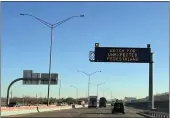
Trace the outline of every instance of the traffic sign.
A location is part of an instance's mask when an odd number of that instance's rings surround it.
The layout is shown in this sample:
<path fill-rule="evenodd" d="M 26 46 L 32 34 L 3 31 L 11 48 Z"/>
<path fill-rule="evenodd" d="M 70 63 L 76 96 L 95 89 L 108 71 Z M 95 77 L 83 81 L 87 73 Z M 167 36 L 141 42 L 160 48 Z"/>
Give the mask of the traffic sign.
<path fill-rule="evenodd" d="M 49 73 L 41 73 L 41 78 L 44 79 L 45 77 L 45 79 L 49 78 Z M 56 73 L 51 73 L 51 79 L 57 79 L 58 78 L 58 74 Z"/>
<path fill-rule="evenodd" d="M 40 78 L 40 73 L 32 73 L 32 78 L 36 79 L 39 78 Z"/>
<path fill-rule="evenodd" d="M 23 80 L 23 84 L 26 85 L 39 85 L 40 83 L 40 79 L 35 79 L 31 78 L 33 79 Z"/>
<path fill-rule="evenodd" d="M 31 70 L 24 70 L 23 73 L 23 78 L 26 78 L 23 80 L 23 84 L 26 85 L 39 85 L 40 84 L 47 85 L 49 81 L 49 73 L 40 73 L 42 74 L 38 73 L 33 73 L 33 71 Z M 53 85 L 57 85 L 58 83 L 58 74 L 56 73 L 51 73 L 51 83 L 49 84 Z"/>
<path fill-rule="evenodd" d="M 39 84 L 47 85 L 49 82 L 49 73 L 41 73 L 41 83 Z M 56 73 L 51 73 L 51 80 L 50 84 L 53 85 L 57 85 L 58 83 L 58 74 Z"/>
<path fill-rule="evenodd" d="M 23 78 L 32 78 L 32 76 L 33 70 L 23 70 Z"/>
<path fill-rule="evenodd" d="M 49 79 L 45 78 L 42 79 L 41 77 L 41 83 L 39 84 L 43 85 L 47 85 L 49 83 Z M 58 79 L 51 79 L 50 85 L 57 85 L 58 83 Z"/>
<path fill-rule="evenodd" d="M 151 57 L 150 59 L 151 52 L 151 48 L 138 48 L 116 47 L 95 47 L 95 62 L 118 62 L 135 63 L 150 63 Z"/>

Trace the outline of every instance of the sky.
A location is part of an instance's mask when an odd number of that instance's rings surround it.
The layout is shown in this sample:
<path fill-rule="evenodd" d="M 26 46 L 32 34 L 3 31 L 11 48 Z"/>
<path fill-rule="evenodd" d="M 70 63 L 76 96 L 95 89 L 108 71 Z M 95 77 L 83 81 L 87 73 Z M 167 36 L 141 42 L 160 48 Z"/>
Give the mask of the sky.
<path fill-rule="evenodd" d="M 89 61 L 89 51 L 94 51 L 95 43 L 99 43 L 101 47 L 147 47 L 147 44 L 151 44 L 152 52 L 154 52 L 154 94 L 161 93 L 169 91 L 168 58 L 168 2 L 2 2 L 2 65 L 1 96 L 5 97 L 7 92 L 8 85 L 14 80 L 23 76 L 23 70 L 33 70 L 33 72 L 42 73 L 48 73 L 49 65 L 50 28 L 33 18 L 28 16 L 20 16 L 20 13 L 26 13 L 34 15 L 50 23 L 57 23 L 69 17 L 82 14 L 86 17 L 82 18 L 78 17 L 70 20 L 57 27 L 53 31 L 52 67 L 50 72 L 54 73 L 58 73 L 61 80 L 61 97 L 76 97 L 76 90 L 70 87 L 71 85 L 78 88 L 78 97 L 86 97 L 88 88 L 88 76 L 76 71 L 80 70 L 90 74 L 96 71 L 102 71 L 91 76 L 91 83 L 98 84 L 104 82 L 106 83 L 99 87 L 99 96 L 103 95 L 103 90 L 108 89 L 104 94 L 106 98 L 110 99 L 112 90 L 112 97 L 115 98 L 122 99 L 125 97 L 133 97 L 142 98 L 148 96 L 149 78 L 149 64 L 129 63 L 97 63 Z M 22 85 L 22 81 L 18 81 L 11 88 L 13 96 L 34 96 L 43 97 L 47 96 L 47 85 Z M 58 98 L 59 89 L 59 85 L 51 85 L 50 90 L 50 97 L 54 97 Z M 90 89 L 90 95 L 96 95 L 97 87 L 91 84 Z"/>

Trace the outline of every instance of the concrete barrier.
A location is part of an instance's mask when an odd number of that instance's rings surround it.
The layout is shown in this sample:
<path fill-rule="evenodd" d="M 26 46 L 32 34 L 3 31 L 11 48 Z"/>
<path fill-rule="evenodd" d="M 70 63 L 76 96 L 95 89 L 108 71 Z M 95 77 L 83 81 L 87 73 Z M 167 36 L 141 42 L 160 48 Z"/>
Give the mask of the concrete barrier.
<path fill-rule="evenodd" d="M 30 109 L 30 107 L 27 109 L 13 109 L 9 108 L 9 110 L 3 111 L 1 111 L 1 116 L 5 116 L 14 115 L 23 114 L 32 113 L 36 113 L 37 111 L 36 107 L 31 107 Z"/>
<path fill-rule="evenodd" d="M 73 109 L 72 108 L 71 106 L 58 106 L 54 105 L 48 106 L 43 105 L 45 106 L 38 106 L 24 107 L 7 108 L 5 109 L 4 107 L 3 110 L 1 112 L 1 116 L 8 116 L 13 115 L 26 114 L 31 113 L 44 112 L 56 110 Z M 75 105 L 75 108 L 80 108 L 83 106 L 81 105 Z"/>
<path fill-rule="evenodd" d="M 75 108 L 82 108 L 82 105 L 75 105 Z"/>
<path fill-rule="evenodd" d="M 21 106 L 19 107 L 1 107 L 1 111 L 12 111 L 21 109 L 21 110 L 25 109 L 34 108 L 37 106 Z M 41 106 L 47 106 L 45 105 L 38 105 Z"/>
<path fill-rule="evenodd" d="M 56 110 L 69 109 L 71 109 L 71 106 L 51 106 L 47 107 L 48 106 L 44 107 L 38 107 L 39 112 L 43 112 Z"/>

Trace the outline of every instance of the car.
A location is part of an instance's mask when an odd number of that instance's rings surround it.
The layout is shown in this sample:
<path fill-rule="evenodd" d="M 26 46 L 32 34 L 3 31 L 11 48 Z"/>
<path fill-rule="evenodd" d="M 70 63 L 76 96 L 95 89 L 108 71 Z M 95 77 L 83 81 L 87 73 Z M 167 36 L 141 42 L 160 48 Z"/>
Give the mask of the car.
<path fill-rule="evenodd" d="M 81 105 L 81 102 L 83 101 L 78 101 L 78 105 Z"/>
<path fill-rule="evenodd" d="M 62 106 L 62 102 L 60 101 L 58 101 L 56 105 L 57 106 Z"/>
<path fill-rule="evenodd" d="M 107 102 L 105 97 L 101 97 L 99 101 L 99 107 L 106 107 L 106 102 Z"/>
<path fill-rule="evenodd" d="M 20 107 L 21 105 L 20 104 L 16 104 L 15 107 Z"/>
<path fill-rule="evenodd" d="M 112 109 L 112 114 L 117 113 L 121 113 L 125 114 L 124 107 L 124 106 L 123 102 L 116 102 L 115 101 L 114 106 Z"/>
<path fill-rule="evenodd" d="M 20 107 L 21 105 L 15 102 L 11 102 L 8 106 L 9 107 Z"/>
<path fill-rule="evenodd" d="M 7 106 L 10 107 L 15 107 L 15 104 L 11 104 L 11 103 Z"/>
<path fill-rule="evenodd" d="M 114 106 L 114 101 L 112 101 L 111 104 L 111 106 Z"/>

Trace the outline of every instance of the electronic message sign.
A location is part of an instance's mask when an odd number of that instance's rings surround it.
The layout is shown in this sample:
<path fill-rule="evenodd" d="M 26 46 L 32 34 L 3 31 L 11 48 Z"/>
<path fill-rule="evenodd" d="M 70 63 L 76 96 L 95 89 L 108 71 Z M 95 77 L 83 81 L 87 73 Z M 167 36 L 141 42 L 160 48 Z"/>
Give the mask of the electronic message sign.
<path fill-rule="evenodd" d="M 151 52 L 151 48 L 133 48 L 117 47 L 95 47 L 95 62 L 118 62 L 135 63 L 150 63 L 151 55 L 150 57 Z"/>

